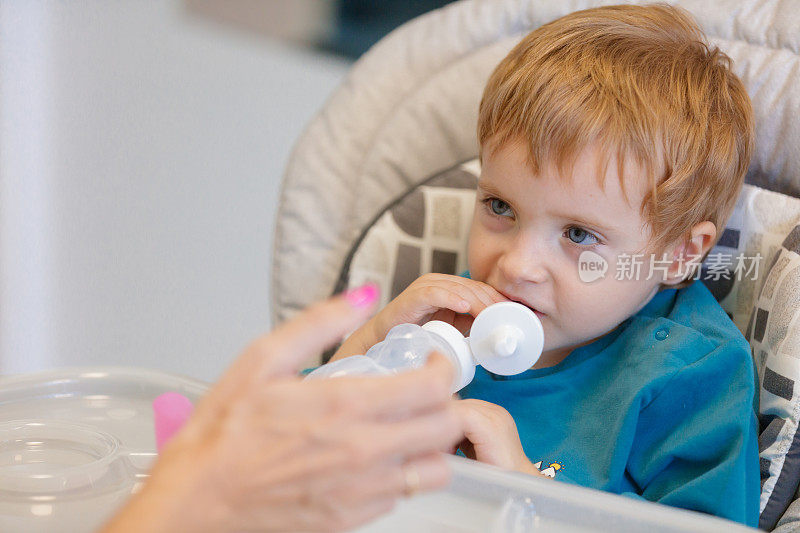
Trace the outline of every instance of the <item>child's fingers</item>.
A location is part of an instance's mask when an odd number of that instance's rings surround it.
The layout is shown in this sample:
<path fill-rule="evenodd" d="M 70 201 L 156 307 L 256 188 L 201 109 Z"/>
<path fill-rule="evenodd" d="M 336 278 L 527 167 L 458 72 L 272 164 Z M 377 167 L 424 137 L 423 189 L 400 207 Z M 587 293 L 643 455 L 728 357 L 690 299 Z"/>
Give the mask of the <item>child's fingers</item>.
<path fill-rule="evenodd" d="M 474 282 L 478 284 L 478 288 L 488 295 L 492 302 L 492 303 L 496 303 L 509 301 L 510 300 L 491 286 L 485 283 Z"/>
<path fill-rule="evenodd" d="M 516 425 L 510 413 L 501 406 L 480 400 L 470 399 L 456 402 L 455 410 L 461 424 L 464 435 L 469 444 L 460 446 L 464 454 L 473 453 L 476 460 L 502 467 L 527 472 L 529 463 L 522 446 Z"/>
<path fill-rule="evenodd" d="M 423 284 L 416 287 L 414 300 L 418 300 L 423 304 L 418 310 L 418 316 L 414 317 L 418 319 L 435 312 L 440 309 L 449 309 L 458 313 L 464 313 L 469 312 L 470 308 L 474 305 L 474 298 L 469 293 L 461 294 L 461 292 L 453 290 L 453 286 L 445 286 L 441 284 Z"/>
<path fill-rule="evenodd" d="M 482 295 L 482 300 L 487 306 L 496 303 L 508 301 L 508 299 L 491 286 L 486 283 L 481 282 L 465 278 L 460 278 L 471 290 Z"/>
<path fill-rule="evenodd" d="M 483 304 L 481 308 L 475 310 L 478 312 L 482 311 L 484 307 L 500 302 L 509 300 L 488 284 L 470 279 L 456 276 L 450 276 L 447 280 L 451 283 L 459 285 L 472 294 Z"/>
<path fill-rule="evenodd" d="M 489 305 L 493 302 L 492 298 L 480 288 L 481 283 L 475 281 L 470 279 L 457 276 L 447 276 L 441 278 L 432 280 L 432 282 L 442 286 L 446 286 L 458 293 L 466 299 L 474 300 L 479 303 L 483 304 L 484 306 Z"/>
<path fill-rule="evenodd" d="M 503 300 L 497 300 L 490 292 L 485 290 L 483 286 L 491 288 L 489 286 L 478 282 L 473 282 L 465 279 L 451 282 L 455 290 L 470 303 L 469 313 L 475 316 L 489 306 L 500 301 L 505 301 L 502 295 L 496 294 Z"/>
<path fill-rule="evenodd" d="M 477 292 L 468 285 L 458 281 L 459 278 L 454 279 L 438 278 L 421 280 L 417 288 L 423 301 L 432 302 L 436 302 L 432 299 L 433 293 L 444 290 L 451 294 L 452 303 L 458 303 L 455 305 L 440 305 L 440 307 L 450 309 L 458 313 L 469 313 L 475 315 L 494 302 L 481 292 Z M 437 303 L 444 303 L 441 299 Z"/>
<path fill-rule="evenodd" d="M 485 441 L 491 428 L 491 419 L 483 405 L 485 402 L 479 400 L 467 399 L 456 402 L 454 407 L 455 411 L 461 422 L 464 433 L 464 437 L 471 442 L 479 445 Z"/>
<path fill-rule="evenodd" d="M 415 281 L 415 289 L 424 290 L 433 287 L 441 287 L 449 289 L 460 296 L 464 301 L 469 302 L 469 309 L 465 311 L 448 307 L 454 311 L 463 313 L 467 312 L 475 316 L 488 306 L 499 302 L 508 301 L 505 297 L 488 284 L 459 276 L 432 273 L 423 275 Z"/>

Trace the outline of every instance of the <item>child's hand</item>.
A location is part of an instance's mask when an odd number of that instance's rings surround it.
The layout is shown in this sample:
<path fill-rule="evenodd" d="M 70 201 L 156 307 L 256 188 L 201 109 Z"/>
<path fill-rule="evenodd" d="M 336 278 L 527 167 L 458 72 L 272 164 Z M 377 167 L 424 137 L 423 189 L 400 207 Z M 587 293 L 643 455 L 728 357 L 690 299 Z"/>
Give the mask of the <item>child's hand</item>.
<path fill-rule="evenodd" d="M 489 305 L 508 300 L 488 284 L 458 276 L 432 273 L 421 276 L 410 285 L 375 316 L 376 332 L 384 337 L 393 326 L 404 323 L 423 324 L 431 320 L 441 320 L 452 324 L 464 333 L 468 332 L 474 317 Z"/>
<path fill-rule="evenodd" d="M 522 447 L 514 419 L 507 410 L 498 405 L 480 400 L 472 399 L 467 399 L 456 402 L 456 412 L 461 420 L 465 438 L 458 447 L 467 457 L 473 459 L 507 469 L 544 477 L 527 457 Z"/>
<path fill-rule="evenodd" d="M 464 334 L 468 332 L 476 315 L 493 303 L 508 301 L 503 295 L 487 284 L 458 276 L 432 273 L 421 276 L 412 283 L 400 294 L 363 326 L 349 337 L 336 353 L 332 360 L 356 354 L 362 354 L 372 346 L 385 338 L 391 328 L 402 323 L 423 324 L 431 320 L 440 320 L 451 324 Z"/>

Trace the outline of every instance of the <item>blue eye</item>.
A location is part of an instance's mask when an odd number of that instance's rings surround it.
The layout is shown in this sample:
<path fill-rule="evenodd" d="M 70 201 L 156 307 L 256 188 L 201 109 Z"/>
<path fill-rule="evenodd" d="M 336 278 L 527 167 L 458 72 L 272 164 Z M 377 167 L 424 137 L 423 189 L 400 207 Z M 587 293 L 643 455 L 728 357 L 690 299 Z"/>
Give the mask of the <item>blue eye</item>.
<path fill-rule="evenodd" d="M 589 246 L 599 243 L 599 239 L 594 235 L 583 229 L 579 227 L 571 227 L 566 230 L 566 235 L 573 243 L 578 244 Z M 594 239 L 594 242 L 585 242 L 586 238 Z"/>
<path fill-rule="evenodd" d="M 505 202 L 496 198 L 487 199 L 491 209 L 491 210 L 495 215 L 507 217 L 513 217 L 513 211 L 509 205 Z"/>

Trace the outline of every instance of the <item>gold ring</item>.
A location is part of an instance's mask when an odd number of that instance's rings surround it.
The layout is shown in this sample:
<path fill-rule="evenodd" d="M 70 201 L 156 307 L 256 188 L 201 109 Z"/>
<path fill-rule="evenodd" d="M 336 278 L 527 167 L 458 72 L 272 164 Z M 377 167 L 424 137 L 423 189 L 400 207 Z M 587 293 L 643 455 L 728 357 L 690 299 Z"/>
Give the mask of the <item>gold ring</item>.
<path fill-rule="evenodd" d="M 420 490 L 420 477 L 416 467 L 413 464 L 405 463 L 402 468 L 404 476 L 405 486 L 404 493 L 406 497 L 410 497 Z"/>

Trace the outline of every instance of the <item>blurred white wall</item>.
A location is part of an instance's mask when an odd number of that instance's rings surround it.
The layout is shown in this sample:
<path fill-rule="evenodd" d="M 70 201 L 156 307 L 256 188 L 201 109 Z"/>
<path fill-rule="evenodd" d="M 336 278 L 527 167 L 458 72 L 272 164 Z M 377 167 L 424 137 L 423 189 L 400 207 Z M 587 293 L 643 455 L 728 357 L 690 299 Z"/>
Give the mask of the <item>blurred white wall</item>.
<path fill-rule="evenodd" d="M 157 368 L 212 381 L 252 337 L 269 329 L 269 274 L 273 223 L 281 176 L 293 142 L 349 68 L 346 62 L 279 44 L 258 35 L 218 25 L 188 14 L 180 1 L 54 1 L 0 0 L 0 372 L 11 373 L 74 365 L 127 365 Z"/>

